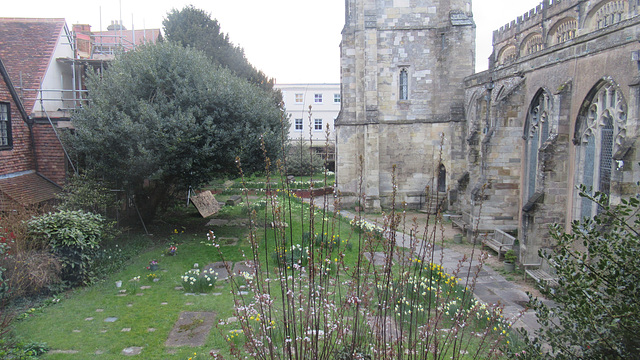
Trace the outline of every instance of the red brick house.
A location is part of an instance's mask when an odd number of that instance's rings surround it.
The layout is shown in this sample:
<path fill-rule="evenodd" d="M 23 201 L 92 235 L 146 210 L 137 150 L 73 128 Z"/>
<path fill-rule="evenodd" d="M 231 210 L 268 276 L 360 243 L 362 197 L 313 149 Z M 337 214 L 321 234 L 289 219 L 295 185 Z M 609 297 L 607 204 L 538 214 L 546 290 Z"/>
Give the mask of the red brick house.
<path fill-rule="evenodd" d="M 65 179 L 67 163 L 62 145 L 58 137 L 58 129 L 70 125 L 70 112 L 77 104 L 77 84 L 73 62 L 67 61 L 74 58 L 72 38 L 64 19 L 26 19 L 0 18 L 0 71 L 2 75 L 0 82 L 0 211 L 12 208 L 17 204 L 30 205 L 53 199 Z"/>

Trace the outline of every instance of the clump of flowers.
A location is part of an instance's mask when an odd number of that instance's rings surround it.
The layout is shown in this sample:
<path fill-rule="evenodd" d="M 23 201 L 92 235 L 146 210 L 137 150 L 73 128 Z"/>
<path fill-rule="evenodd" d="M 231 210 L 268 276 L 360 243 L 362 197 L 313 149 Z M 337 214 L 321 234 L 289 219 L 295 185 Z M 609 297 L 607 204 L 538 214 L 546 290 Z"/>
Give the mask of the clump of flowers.
<path fill-rule="evenodd" d="M 365 232 L 372 233 L 376 235 L 383 235 L 384 229 L 378 226 L 363 219 L 354 219 L 350 221 L 350 224 L 355 228 Z"/>
<path fill-rule="evenodd" d="M 168 256 L 175 256 L 177 251 L 177 245 L 173 244 L 171 244 L 168 248 L 165 253 Z"/>
<path fill-rule="evenodd" d="M 183 289 L 187 292 L 194 293 L 204 293 L 212 291 L 219 275 L 212 269 L 205 269 L 201 271 L 198 269 L 191 269 L 186 272 L 181 278 L 182 284 Z"/>
<path fill-rule="evenodd" d="M 153 270 L 157 269 L 159 263 L 158 261 L 154 259 L 149 262 L 149 266 L 146 267 L 147 270 Z"/>
<path fill-rule="evenodd" d="M 157 279 L 157 275 L 155 273 L 151 273 L 146 276 L 146 277 L 148 281 L 152 282 L 156 280 Z"/>

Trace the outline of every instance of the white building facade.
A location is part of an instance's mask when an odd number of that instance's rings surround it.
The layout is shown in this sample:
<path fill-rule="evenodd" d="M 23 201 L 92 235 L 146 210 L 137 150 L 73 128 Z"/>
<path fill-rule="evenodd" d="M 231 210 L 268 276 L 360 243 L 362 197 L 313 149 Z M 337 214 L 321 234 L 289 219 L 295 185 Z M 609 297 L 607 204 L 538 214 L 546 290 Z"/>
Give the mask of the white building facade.
<path fill-rule="evenodd" d="M 313 147 L 323 147 L 327 138 L 327 130 L 329 130 L 329 141 L 331 146 L 335 146 L 335 139 L 334 122 L 340 110 L 341 103 L 340 84 L 337 83 L 333 84 L 276 84 L 275 87 L 281 90 L 286 111 L 290 118 L 289 139 L 306 141 L 313 140 Z"/>

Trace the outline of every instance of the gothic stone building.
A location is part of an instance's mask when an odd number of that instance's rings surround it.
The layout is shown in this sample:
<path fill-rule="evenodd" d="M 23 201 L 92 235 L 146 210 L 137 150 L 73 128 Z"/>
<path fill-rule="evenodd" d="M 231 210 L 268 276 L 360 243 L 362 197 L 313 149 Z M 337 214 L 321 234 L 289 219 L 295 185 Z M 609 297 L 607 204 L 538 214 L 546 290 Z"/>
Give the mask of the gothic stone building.
<path fill-rule="evenodd" d="M 424 200 L 425 185 L 431 184 L 435 191 L 437 176 L 432 169 L 439 169 L 441 176 L 440 188 L 446 188 L 445 179 L 461 177 L 465 159 L 462 147 L 457 145 L 463 143 L 465 127 L 464 110 L 465 91 L 462 85 L 465 77 L 472 75 L 474 67 L 475 27 L 471 15 L 471 0 L 346 0 L 346 20 L 341 48 L 342 109 L 336 122 L 337 152 L 336 170 L 338 187 L 346 202 L 354 202 L 360 190 L 360 178 L 363 178 L 362 190 L 366 195 L 366 206 L 370 209 L 378 209 L 391 204 L 393 165 L 397 165 L 396 180 L 399 201 L 405 201 L 415 206 Z M 442 161 L 440 155 L 441 137 L 444 137 Z"/>
<path fill-rule="evenodd" d="M 640 0 L 581 1 L 577 0 L 544 0 L 539 6 L 494 32 L 493 48 L 488 71 L 467 76 L 457 84 L 458 74 L 474 62 L 467 57 L 473 48 L 473 25 L 455 26 L 459 12 L 473 19 L 462 2 L 426 1 L 425 11 L 415 6 L 409 19 L 418 19 L 434 11 L 450 22 L 436 26 L 434 33 L 442 34 L 443 43 L 428 43 L 417 53 L 413 44 L 401 36 L 409 27 L 404 23 L 384 38 L 378 29 L 367 31 L 366 25 L 350 19 L 361 16 L 367 19 L 368 7 L 351 7 L 343 40 L 343 96 L 345 100 L 338 128 L 338 189 L 349 192 L 353 189 L 354 154 L 364 153 L 365 193 L 379 182 L 379 197 L 384 198 L 390 190 L 387 172 L 394 163 L 401 169 L 398 184 L 400 194 L 423 190 L 437 174 L 433 161 L 439 139 L 438 132 L 444 132 L 443 160 L 450 206 L 484 229 L 518 230 L 522 262 L 535 261 L 537 249 L 551 247 L 548 231 L 549 224 L 559 223 L 568 228 L 572 220 L 596 214 L 596 205 L 578 196 L 576 187 L 580 184 L 609 194 L 612 203 L 638 192 L 636 183 L 640 178 L 640 155 L 636 150 L 640 104 Z M 402 12 L 403 7 L 386 7 L 390 0 L 368 5 L 379 13 L 375 28 L 384 28 L 386 20 L 398 25 L 388 14 Z M 385 64 L 383 53 L 372 57 L 366 41 L 376 37 L 387 46 L 377 46 L 398 55 Z M 410 103 L 406 109 L 398 98 L 403 90 L 400 80 L 405 64 L 411 74 L 409 84 Z M 383 111 L 384 106 L 399 118 L 405 114 L 401 131 L 389 132 L 387 123 L 397 119 Z M 427 80 L 448 80 L 447 86 L 427 89 Z M 428 71 L 429 77 L 417 78 L 412 71 Z M 426 123 L 437 131 L 418 132 Z M 375 162 L 378 167 L 368 171 L 369 162 Z M 372 138 L 377 146 L 368 154 Z M 372 98 L 378 101 L 375 108 L 367 101 Z M 394 74 L 381 79 L 381 75 L 393 70 Z M 390 150 L 380 145 L 386 142 Z"/>

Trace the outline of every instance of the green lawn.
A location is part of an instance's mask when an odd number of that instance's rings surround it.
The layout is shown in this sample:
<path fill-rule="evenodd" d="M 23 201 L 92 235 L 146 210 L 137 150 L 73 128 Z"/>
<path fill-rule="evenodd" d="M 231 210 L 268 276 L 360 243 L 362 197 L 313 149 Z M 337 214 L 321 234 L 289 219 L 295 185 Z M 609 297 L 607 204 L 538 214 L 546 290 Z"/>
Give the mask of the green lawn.
<path fill-rule="evenodd" d="M 219 281 L 213 292 L 206 295 L 185 295 L 184 291 L 175 289 L 181 285 L 181 276 L 198 262 L 200 269 L 207 264 L 223 260 L 237 262 L 252 258 L 248 227 L 223 225 L 210 227 L 221 245 L 219 249 L 210 245 L 207 239 L 206 219 L 198 218 L 192 208 L 165 219 L 167 224 L 182 224 L 169 231 L 165 237 L 155 237 L 155 247 L 138 254 L 119 271 L 105 277 L 104 281 L 89 287 L 77 289 L 64 295 L 58 303 L 35 312 L 25 320 L 16 323 L 15 332 L 19 338 L 31 341 L 46 342 L 52 350 L 42 357 L 49 359 L 122 359 L 122 349 L 133 346 L 143 347 L 140 359 L 187 359 L 197 354 L 197 358 L 208 358 L 209 350 L 216 349 L 226 358 L 229 354 L 228 334 L 241 328 L 240 323 L 218 324 L 212 329 L 204 345 L 200 347 L 166 347 L 165 342 L 181 311 L 212 312 L 216 314 L 216 323 L 234 316 L 234 297 L 228 281 Z M 292 244 L 301 244 L 305 233 L 310 233 L 309 207 L 294 198 L 276 218 L 288 225 L 284 228 L 272 229 L 270 223 L 275 212 L 269 204 L 252 207 L 257 211 L 255 220 L 256 240 L 260 247 L 258 257 L 262 264 L 269 260 L 271 277 L 275 275 L 274 265 L 276 240 L 286 243 L 285 249 L 291 249 Z M 358 243 L 363 237 L 361 231 L 354 231 L 348 220 L 317 210 L 314 214 L 314 229 L 306 244 L 313 243 L 318 236 L 325 236 L 329 239 L 338 239 L 341 248 L 323 252 L 322 257 L 340 265 L 342 273 L 345 268 L 353 269 L 358 257 Z M 249 211 L 243 205 L 225 208 L 215 218 L 228 220 L 247 219 Z M 152 272 L 145 268 L 153 258 L 159 261 L 160 269 L 156 272 L 159 282 L 147 281 L 146 276 Z M 177 256 L 163 256 L 169 242 L 178 244 Z M 238 244 L 231 246 L 225 246 L 224 238 L 238 238 Z M 129 290 L 123 295 L 115 285 L 117 280 L 123 281 L 123 289 Z M 279 294 L 279 285 L 277 281 L 273 283 L 272 294 Z M 78 353 L 56 353 L 55 350 L 72 350 Z M 242 335 L 232 340 L 239 345 L 243 339 Z M 117 317 L 116 322 L 104 322 L 109 317 Z M 140 275 L 140 283 L 128 281 Z M 348 252 L 346 244 L 350 242 L 353 249 Z M 139 288 L 149 286 L 148 290 Z"/>

